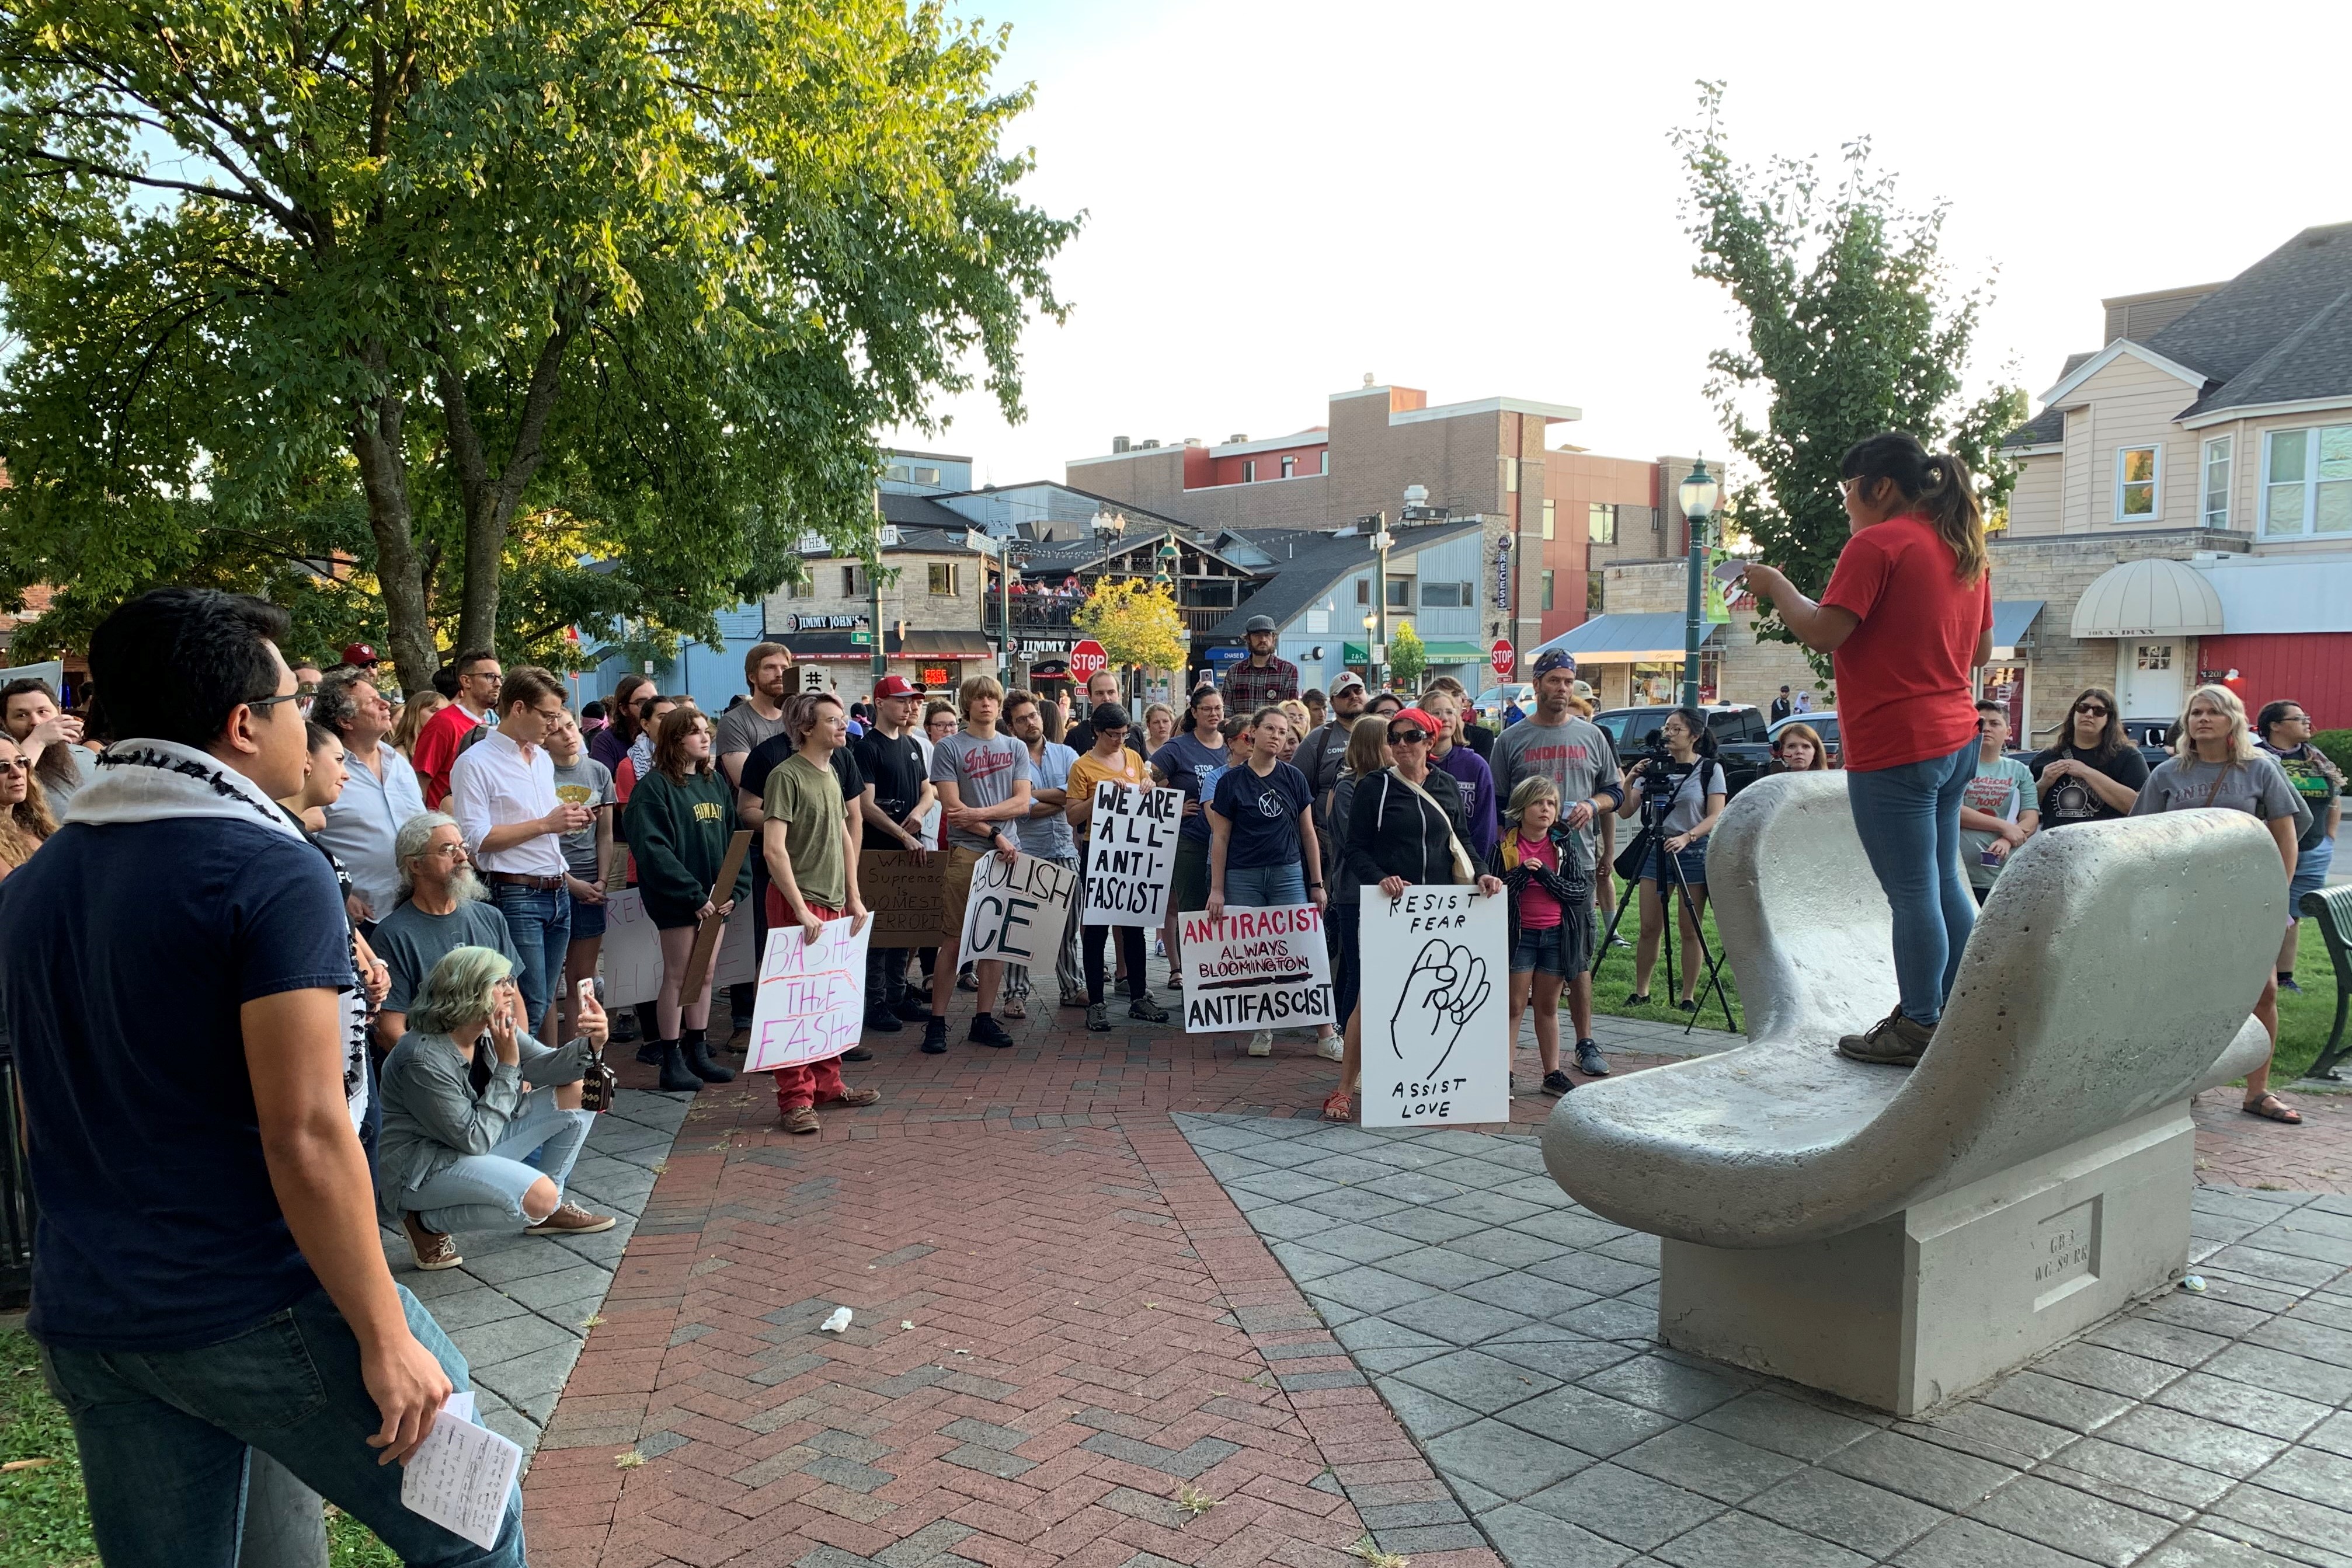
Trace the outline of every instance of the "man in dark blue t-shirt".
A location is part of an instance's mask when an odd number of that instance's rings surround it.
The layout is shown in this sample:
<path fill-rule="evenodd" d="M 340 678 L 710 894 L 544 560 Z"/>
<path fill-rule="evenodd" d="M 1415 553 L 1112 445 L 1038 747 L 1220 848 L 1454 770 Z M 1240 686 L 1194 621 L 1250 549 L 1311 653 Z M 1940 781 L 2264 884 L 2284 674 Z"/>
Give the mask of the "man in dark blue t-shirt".
<path fill-rule="evenodd" d="M 466 1364 L 384 1264 L 366 1162 L 354 1129 L 367 1089 L 347 1084 L 340 993 L 353 984 L 345 913 L 331 870 L 273 800 L 299 793 L 308 743 L 294 676 L 277 650 L 288 620 L 276 607 L 209 591 L 166 588 L 124 605 L 93 632 L 88 656 L 113 745 L 57 833 L 0 886 L 0 988 L 20 1076 L 39 1212 L 30 1320 L 48 1379 L 73 1420 L 99 1552 L 109 1563 L 229 1563 L 236 1557 L 250 1447 L 372 1528 L 404 1561 L 521 1564 L 520 1496 L 512 1497 L 499 1546 L 481 1552 L 402 1506 L 399 1466 L 423 1439 Z"/>

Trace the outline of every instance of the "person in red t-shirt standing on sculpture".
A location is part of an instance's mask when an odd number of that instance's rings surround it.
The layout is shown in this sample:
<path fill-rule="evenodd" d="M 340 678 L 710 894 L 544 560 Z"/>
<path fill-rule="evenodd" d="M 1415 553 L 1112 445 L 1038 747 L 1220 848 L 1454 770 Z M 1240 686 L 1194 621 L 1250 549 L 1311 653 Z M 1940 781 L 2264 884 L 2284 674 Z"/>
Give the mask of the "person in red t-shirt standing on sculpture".
<path fill-rule="evenodd" d="M 1751 564 L 1745 576 L 1804 645 L 1832 657 L 1849 799 L 1864 852 L 1891 905 L 1899 1003 L 1885 1020 L 1838 1043 L 1841 1055 L 1906 1068 L 1916 1063 L 1931 1040 L 1973 922 L 1975 905 L 1958 864 L 1959 810 L 1976 763 L 1973 672 L 1990 659 L 1992 614 L 1982 514 L 1967 465 L 1952 455 L 1929 455 L 1908 434 L 1888 433 L 1860 442 L 1843 457 L 1841 489 L 1852 532 L 1820 603 L 1806 599 L 1778 569 Z"/>
<path fill-rule="evenodd" d="M 495 725 L 502 681 L 502 669 L 496 656 L 486 649 L 461 653 L 454 664 L 458 681 L 456 699 L 426 722 L 414 747 L 412 758 L 427 810 L 440 810 L 450 790 L 450 769 L 468 734 L 482 724 Z"/>

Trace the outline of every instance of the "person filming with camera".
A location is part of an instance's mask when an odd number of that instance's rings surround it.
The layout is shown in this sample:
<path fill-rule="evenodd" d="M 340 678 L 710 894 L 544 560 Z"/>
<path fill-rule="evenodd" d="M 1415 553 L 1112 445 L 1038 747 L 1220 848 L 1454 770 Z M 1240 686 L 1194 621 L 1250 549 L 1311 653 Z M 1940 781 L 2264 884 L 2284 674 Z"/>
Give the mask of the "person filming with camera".
<path fill-rule="evenodd" d="M 1706 901 L 1706 841 L 1725 809 L 1728 790 L 1725 772 L 1715 758 L 1716 745 L 1700 713 L 1684 706 L 1667 715 L 1661 724 L 1657 750 L 1625 768 L 1626 792 L 1617 814 L 1628 818 L 1640 810 L 1651 841 L 1639 871 L 1640 922 L 1634 992 L 1627 998 L 1628 1005 L 1646 1004 L 1664 922 L 1665 899 L 1673 898 L 1679 915 L 1679 929 L 1686 956 L 1700 952 L 1698 919 Z M 1699 963 L 1686 962 L 1681 975 L 1679 1006 L 1685 1012 L 1697 1012 Z"/>

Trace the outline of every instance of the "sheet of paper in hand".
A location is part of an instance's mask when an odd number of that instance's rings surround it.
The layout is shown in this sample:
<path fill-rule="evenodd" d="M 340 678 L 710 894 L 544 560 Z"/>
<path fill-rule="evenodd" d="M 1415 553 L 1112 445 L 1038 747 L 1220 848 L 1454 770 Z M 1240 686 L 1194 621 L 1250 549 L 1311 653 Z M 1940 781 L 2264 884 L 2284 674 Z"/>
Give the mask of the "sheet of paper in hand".
<path fill-rule="evenodd" d="M 1248 909 L 1229 907 L 1215 920 L 1204 912 L 1180 915 L 1185 1030 L 1191 1033 L 1297 1027 L 1336 1022 L 1325 929 L 1320 912 L 1311 904 L 1297 906 Z"/>
<path fill-rule="evenodd" d="M 1481 895 L 1474 886 L 1412 886 L 1392 902 L 1374 885 L 1363 888 L 1359 923 L 1362 974 L 1362 1124 L 1367 1126 L 1427 1125 L 1453 1123 L 1501 1123 L 1509 1120 L 1507 921 L 1502 898 Z"/>
<path fill-rule="evenodd" d="M 633 888 L 608 894 L 606 901 L 606 935 L 598 958 L 604 983 L 604 1005 L 610 1010 L 656 999 L 660 987 L 662 968 L 658 934 L 644 907 L 640 891 Z"/>
<path fill-rule="evenodd" d="M 974 867 L 958 954 L 960 961 L 1004 961 L 1027 965 L 1054 962 L 1079 876 L 1075 870 L 1023 853 L 1009 865 L 997 854 L 988 853 Z"/>
<path fill-rule="evenodd" d="M 1090 822 L 1090 841 L 1082 921 L 1085 925 L 1159 928 L 1166 914 L 1183 801 L 1181 791 L 1103 780 L 1097 782 Z"/>
<path fill-rule="evenodd" d="M 810 945 L 798 923 L 772 928 L 758 987 L 745 1067 L 746 1071 L 768 1071 L 835 1057 L 857 1045 L 863 1024 L 866 968 L 871 932 L 870 917 L 860 923 L 846 917 L 824 924 L 818 942 Z M 865 927 L 852 935 L 853 923 Z"/>
<path fill-rule="evenodd" d="M 436 1416 L 432 1430 L 405 1465 L 402 1479 L 402 1502 L 407 1509 L 487 1550 L 496 1546 L 522 1458 L 519 1446 L 502 1435 L 473 1423 L 471 1394 L 454 1394 Z"/>

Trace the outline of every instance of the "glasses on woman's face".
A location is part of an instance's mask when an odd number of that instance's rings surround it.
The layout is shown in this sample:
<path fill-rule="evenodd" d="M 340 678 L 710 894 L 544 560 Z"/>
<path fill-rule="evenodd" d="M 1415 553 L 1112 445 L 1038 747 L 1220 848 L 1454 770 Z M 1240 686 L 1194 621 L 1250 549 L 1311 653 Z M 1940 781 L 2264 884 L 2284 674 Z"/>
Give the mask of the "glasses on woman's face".
<path fill-rule="evenodd" d="M 2077 704 L 2073 712 L 2081 716 L 2105 717 L 2109 711 L 2105 706 L 2094 703 Z"/>
<path fill-rule="evenodd" d="M 1421 729 L 1409 727 L 1402 729 L 1390 729 L 1386 734 L 1391 746 L 1401 746 L 1426 744 L 1431 737 Z"/>
<path fill-rule="evenodd" d="M 15 772 L 28 773 L 32 765 L 29 761 L 20 757 L 11 758 L 0 758 L 0 773 Z"/>

